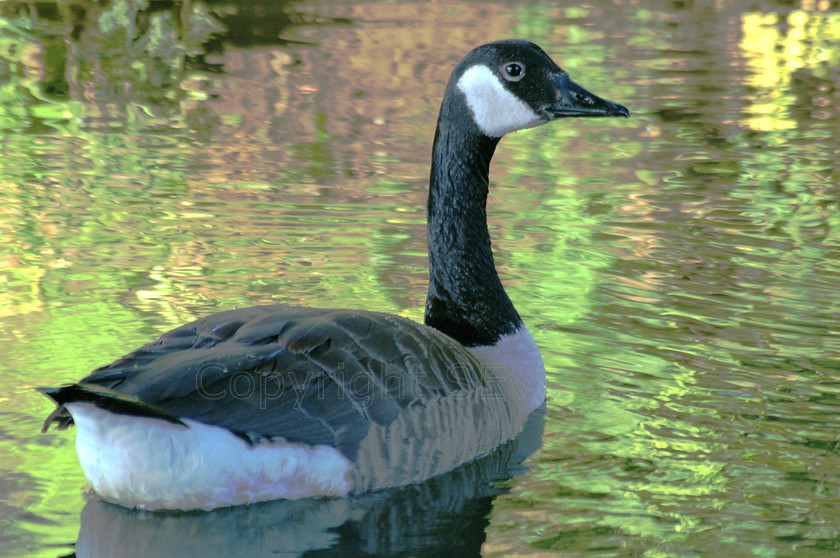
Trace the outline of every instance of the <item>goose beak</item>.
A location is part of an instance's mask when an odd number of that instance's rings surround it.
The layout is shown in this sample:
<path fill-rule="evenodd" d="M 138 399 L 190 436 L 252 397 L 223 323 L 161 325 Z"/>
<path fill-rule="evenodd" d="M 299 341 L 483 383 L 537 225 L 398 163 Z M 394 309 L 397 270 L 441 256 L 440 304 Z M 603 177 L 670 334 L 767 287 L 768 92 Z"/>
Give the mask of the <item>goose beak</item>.
<path fill-rule="evenodd" d="M 545 109 L 552 119 L 567 117 L 597 117 L 618 116 L 629 117 L 629 110 L 621 105 L 598 97 L 572 81 L 565 73 L 557 77 L 557 100 L 549 105 Z"/>

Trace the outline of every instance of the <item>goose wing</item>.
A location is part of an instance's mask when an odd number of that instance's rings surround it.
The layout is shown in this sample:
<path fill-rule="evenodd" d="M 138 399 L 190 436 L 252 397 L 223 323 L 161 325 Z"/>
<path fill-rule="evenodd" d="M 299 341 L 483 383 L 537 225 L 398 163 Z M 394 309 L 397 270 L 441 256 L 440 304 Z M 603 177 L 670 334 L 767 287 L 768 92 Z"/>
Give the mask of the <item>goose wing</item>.
<path fill-rule="evenodd" d="M 310 309 L 277 305 L 233 310 L 205 317 L 166 333 L 157 340 L 92 373 L 75 385 L 43 390 L 60 405 L 44 424 L 55 422 L 64 428 L 73 422 L 63 404 L 84 400 L 116 413 L 160 418 L 174 423 L 188 418 L 228 429 L 252 444 L 279 439 L 314 445 L 328 444 L 352 459 L 371 424 L 388 425 L 406 408 L 431 399 L 485 386 L 482 366 L 465 348 L 439 331 L 398 316 L 364 311 Z"/>

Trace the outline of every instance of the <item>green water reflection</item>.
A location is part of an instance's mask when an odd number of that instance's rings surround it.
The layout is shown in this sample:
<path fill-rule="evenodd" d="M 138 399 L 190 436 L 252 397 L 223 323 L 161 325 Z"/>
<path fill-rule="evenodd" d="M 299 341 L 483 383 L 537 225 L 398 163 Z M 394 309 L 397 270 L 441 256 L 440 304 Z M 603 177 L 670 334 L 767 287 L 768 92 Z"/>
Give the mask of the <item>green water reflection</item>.
<path fill-rule="evenodd" d="M 834 2 L 589 2 L 577 7 L 510 2 L 179 3 L 120 0 L 104 5 L 86 2 L 0 3 L 0 356 L 3 362 L 0 403 L 0 556 L 57 556 L 77 539 L 86 492 L 70 433 L 37 433 L 50 407 L 32 388 L 73 380 L 184 321 L 221 309 L 269 302 L 371 308 L 421 319 L 426 279 L 424 210 L 428 157 L 437 104 L 452 64 L 471 47 L 491 39 L 520 35 L 540 43 L 585 87 L 629 106 L 635 117 L 625 122 L 566 122 L 510 136 L 502 142 L 492 173 L 490 221 L 499 269 L 547 362 L 550 392 L 542 447 L 516 475 L 459 507 L 474 550 L 488 556 L 795 556 L 830 555 L 840 549 L 840 378 L 840 108 L 840 7 Z M 351 538 L 345 529 L 331 544 L 338 555 Z"/>

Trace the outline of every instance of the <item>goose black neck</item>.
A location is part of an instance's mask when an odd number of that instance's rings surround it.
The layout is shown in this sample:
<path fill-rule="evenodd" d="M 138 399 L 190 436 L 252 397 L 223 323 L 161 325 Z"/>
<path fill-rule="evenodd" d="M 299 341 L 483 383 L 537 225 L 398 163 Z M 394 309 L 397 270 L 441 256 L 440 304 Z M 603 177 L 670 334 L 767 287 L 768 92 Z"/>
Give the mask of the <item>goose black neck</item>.
<path fill-rule="evenodd" d="M 448 107 L 444 101 L 435 137 L 427 211 L 430 277 L 424 323 L 447 334 L 467 347 L 495 344 L 502 335 L 512 333 L 523 323 L 503 287 L 495 267 L 486 220 L 486 202 L 488 193 L 489 165 L 499 138 L 490 138 L 480 133 L 469 115 L 457 113 L 469 111 L 465 106 Z"/>

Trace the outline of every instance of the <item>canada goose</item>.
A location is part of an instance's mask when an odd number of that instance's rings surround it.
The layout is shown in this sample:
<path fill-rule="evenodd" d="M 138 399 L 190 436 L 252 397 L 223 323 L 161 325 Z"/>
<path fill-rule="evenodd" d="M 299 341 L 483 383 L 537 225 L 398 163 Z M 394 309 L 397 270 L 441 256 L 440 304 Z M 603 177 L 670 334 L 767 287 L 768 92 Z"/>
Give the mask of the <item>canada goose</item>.
<path fill-rule="evenodd" d="M 630 116 L 626 107 L 599 98 L 574 83 L 538 46 L 526 41 L 508 40 L 477 47 L 457 65 L 446 87 L 435 134 L 427 211 L 430 276 L 424 325 L 395 315 L 355 310 L 328 310 L 275 305 L 236 309 L 204 317 L 175 329 L 74 384 L 41 390 L 59 405 L 44 423 L 77 427 L 76 446 L 83 471 L 95 492 L 108 502 L 148 509 L 206 509 L 272 499 L 347 495 L 425 480 L 482 455 L 518 434 L 526 418 L 545 400 L 545 370 L 538 348 L 503 288 L 494 266 L 485 212 L 490 161 L 500 137 L 507 133 L 571 116 Z"/>

